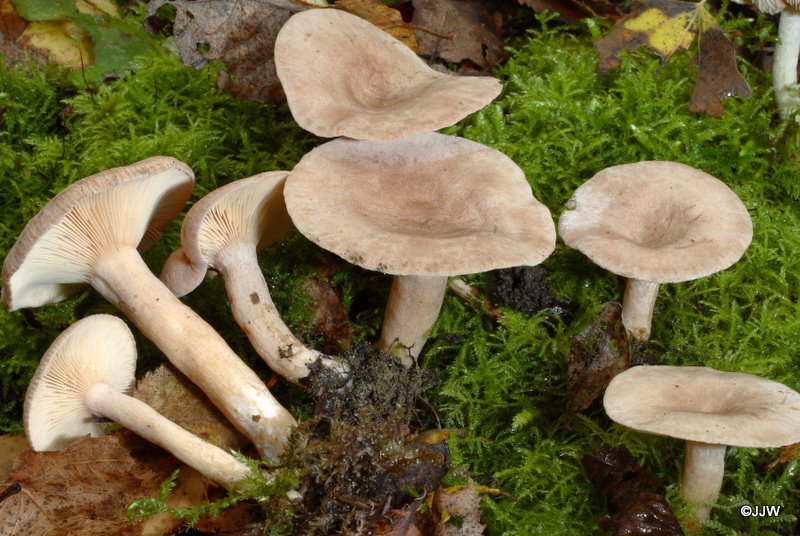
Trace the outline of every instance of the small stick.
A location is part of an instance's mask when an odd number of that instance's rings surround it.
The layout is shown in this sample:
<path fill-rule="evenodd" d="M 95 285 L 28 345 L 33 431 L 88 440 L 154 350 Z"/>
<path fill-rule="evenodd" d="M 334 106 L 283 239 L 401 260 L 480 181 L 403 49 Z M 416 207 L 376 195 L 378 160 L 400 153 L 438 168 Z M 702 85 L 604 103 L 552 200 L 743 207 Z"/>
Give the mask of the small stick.
<path fill-rule="evenodd" d="M 452 278 L 449 282 L 448 287 L 449 291 L 453 293 L 456 297 L 468 304 L 478 309 L 483 310 L 494 320 L 500 320 L 503 316 L 503 312 L 497 308 L 491 300 L 483 296 L 480 291 L 469 285 L 461 279 L 457 278 Z"/>

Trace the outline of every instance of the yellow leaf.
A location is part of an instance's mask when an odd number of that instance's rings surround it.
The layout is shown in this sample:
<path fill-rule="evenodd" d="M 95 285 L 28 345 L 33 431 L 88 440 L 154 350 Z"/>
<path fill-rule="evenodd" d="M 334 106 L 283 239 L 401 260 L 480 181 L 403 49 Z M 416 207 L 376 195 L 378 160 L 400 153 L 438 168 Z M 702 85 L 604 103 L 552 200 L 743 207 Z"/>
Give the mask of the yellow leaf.
<path fill-rule="evenodd" d="M 72 67 L 78 67 L 82 65 L 89 65 L 94 62 L 93 45 L 91 39 L 87 33 L 68 20 L 55 20 L 57 21 L 34 22 L 29 24 L 18 40 L 24 47 L 38 50 L 48 57 L 54 63 Z"/>
<path fill-rule="evenodd" d="M 662 11 L 651 7 L 638 16 L 625 21 L 624 27 L 629 30 L 648 34 L 648 45 L 661 55 L 668 55 L 680 48 L 689 48 L 696 35 L 692 28 L 692 23 L 695 15 L 689 12 L 681 13 L 673 17 L 667 17 Z"/>

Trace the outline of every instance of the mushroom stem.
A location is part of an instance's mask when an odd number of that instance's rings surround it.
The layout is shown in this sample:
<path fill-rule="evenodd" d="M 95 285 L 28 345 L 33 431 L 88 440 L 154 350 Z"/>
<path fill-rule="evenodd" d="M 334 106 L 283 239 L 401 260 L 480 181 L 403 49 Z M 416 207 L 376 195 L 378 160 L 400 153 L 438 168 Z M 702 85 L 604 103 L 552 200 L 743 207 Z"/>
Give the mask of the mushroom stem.
<path fill-rule="evenodd" d="M 213 445 L 204 441 L 163 416 L 147 404 L 117 391 L 109 384 L 101 383 L 91 387 L 86 395 L 85 402 L 88 409 L 95 415 L 106 417 L 168 451 L 177 458 L 202 474 L 223 485 L 232 485 L 242 480 L 251 474 L 250 469 L 243 463 L 235 459 L 232 455 Z"/>
<path fill-rule="evenodd" d="M 648 340 L 650 336 L 653 312 L 660 284 L 648 281 L 629 278 L 626 283 L 623 299 L 621 316 L 622 322 L 631 338 L 636 341 L 644 342 Z"/>
<path fill-rule="evenodd" d="M 782 118 L 786 119 L 790 117 L 792 111 L 800 107 L 800 94 L 795 87 L 798 83 L 797 68 L 800 55 L 800 11 L 787 6 L 781 13 L 778 31 L 778 43 L 776 47 L 773 62 L 773 81 L 777 104 Z"/>
<path fill-rule="evenodd" d="M 693 441 L 687 441 L 682 482 L 683 493 L 689 503 L 693 508 L 695 519 L 701 521 L 707 518 L 713 505 L 716 501 L 721 490 L 724 473 L 724 458 L 727 446 Z"/>
<path fill-rule="evenodd" d="M 252 245 L 239 242 L 226 247 L 224 254 L 217 255 L 216 270 L 223 276 L 230 301 L 234 318 L 245 333 L 257 352 L 272 370 L 295 383 L 309 375 L 310 371 L 309 366 L 318 361 L 325 367 L 343 373 L 345 369 L 343 364 L 315 350 L 308 348 L 293 335 L 283 321 L 271 298 L 265 279 L 259 267 L 255 249 Z"/>
<path fill-rule="evenodd" d="M 90 280 L 92 286 L 126 315 L 146 337 L 153 341 L 178 369 L 197 385 L 240 431 L 254 443 L 262 457 L 276 459 L 282 452 L 295 421 L 291 414 L 274 398 L 261 380 L 230 348 L 224 340 L 213 328 L 191 309 L 178 300 L 160 280 L 151 273 L 135 248 L 129 246 L 102 256 L 94 265 L 94 273 Z"/>
<path fill-rule="evenodd" d="M 380 340 L 378 344 L 379 348 L 397 355 L 405 366 L 411 366 L 419 355 L 440 312 L 447 286 L 447 276 L 422 276 L 398 275 L 393 277 L 393 282 L 387 302 Z"/>

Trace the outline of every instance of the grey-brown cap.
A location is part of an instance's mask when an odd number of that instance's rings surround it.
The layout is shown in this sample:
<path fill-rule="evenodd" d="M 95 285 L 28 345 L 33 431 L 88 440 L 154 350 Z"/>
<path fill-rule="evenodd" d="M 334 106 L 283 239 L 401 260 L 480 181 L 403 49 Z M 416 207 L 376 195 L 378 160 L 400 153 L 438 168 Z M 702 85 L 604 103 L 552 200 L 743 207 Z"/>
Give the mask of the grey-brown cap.
<path fill-rule="evenodd" d="M 288 171 L 271 171 L 231 182 L 207 194 L 192 206 L 184 218 L 181 230 L 182 246 L 172 254 L 165 265 L 161 275 L 162 280 L 178 297 L 193 291 L 202 281 L 208 269 L 217 269 L 215 258 L 231 244 L 251 243 L 256 250 L 260 250 L 279 240 L 291 225 L 283 198 L 283 187 Z"/>
<path fill-rule="evenodd" d="M 92 315 L 73 324 L 56 338 L 42 358 L 27 391 L 24 407 L 23 418 L 25 431 L 32 449 L 38 451 L 61 450 L 70 443 L 84 436 L 98 437 L 104 434 L 103 425 L 98 423 L 86 404 L 85 397 L 91 387 L 98 384 L 109 384 L 118 392 L 131 393 L 134 385 L 137 353 L 133 336 L 123 321 L 111 315 Z"/>
<path fill-rule="evenodd" d="M 440 129 L 452 125 L 491 102 L 501 92 L 501 83 L 494 78 L 453 76 L 434 71 L 405 45 L 360 17 L 335 9 L 313 9 L 293 15 L 280 31 L 275 44 L 275 64 L 292 114 L 301 127 L 319 136 L 328 137 L 345 136 L 356 139 L 387 140 Z"/>
<path fill-rule="evenodd" d="M 549 209 L 535 199 L 522 171 L 510 158 L 496 150 L 466 139 L 429 133 L 393 141 L 363 141 L 339 139 L 321 145 L 303 157 L 287 179 L 285 193 L 287 208 L 296 227 L 313 242 L 362 267 L 395 275 L 451 276 L 519 265 L 537 265 L 554 250 L 555 231 Z"/>
<path fill-rule="evenodd" d="M 39 306 L 61 300 L 79 290 L 91 275 L 91 264 L 108 249 L 122 244 L 137 246 L 140 251 L 150 247 L 160 238 L 162 230 L 181 210 L 189 196 L 194 183 L 194 174 L 188 166 L 171 157 L 153 157 L 128 166 L 111 169 L 79 180 L 56 195 L 26 226 L 4 261 L 2 299 L 8 310 Z"/>
<path fill-rule="evenodd" d="M 741 258 L 752 240 L 752 221 L 745 206 L 735 193 L 722 182 L 707 173 L 683 164 L 661 161 L 648 161 L 610 167 L 598 173 L 575 191 L 558 221 L 559 234 L 567 245 L 582 252 L 598 265 L 618 275 L 658 283 L 673 283 L 700 278 L 727 268 Z"/>
<path fill-rule="evenodd" d="M 780 383 L 749 374 L 720 371 L 706 367 L 676 366 L 637 366 L 617 375 L 608 386 L 604 398 L 605 413 L 614 421 L 640 431 L 703 443 L 753 448 L 779 447 L 800 441 L 800 394 Z"/>

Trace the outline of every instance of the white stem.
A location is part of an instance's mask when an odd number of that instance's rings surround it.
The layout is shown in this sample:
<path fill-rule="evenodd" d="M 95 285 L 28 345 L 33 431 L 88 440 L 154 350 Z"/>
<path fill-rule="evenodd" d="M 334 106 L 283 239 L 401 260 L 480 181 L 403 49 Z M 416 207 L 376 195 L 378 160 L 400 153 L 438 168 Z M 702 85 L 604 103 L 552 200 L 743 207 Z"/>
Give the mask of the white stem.
<path fill-rule="evenodd" d="M 296 383 L 310 373 L 309 366 L 318 360 L 326 367 L 341 373 L 345 370 L 342 363 L 304 345 L 293 335 L 283 321 L 271 298 L 267 284 L 257 262 L 256 251 L 252 244 L 238 244 L 227 247 L 216 256 L 215 266 L 224 279 L 234 318 L 245 333 L 256 351 L 273 371 Z"/>
<path fill-rule="evenodd" d="M 97 384 L 87 392 L 85 400 L 88 409 L 95 415 L 108 418 L 168 451 L 179 460 L 218 483 L 225 485 L 231 485 L 247 477 L 251 472 L 247 466 L 216 446 L 206 442 L 169 420 L 145 403 L 114 390 L 109 384 Z"/>
<path fill-rule="evenodd" d="M 646 342 L 650 338 L 652 319 L 655 302 L 658 294 L 659 284 L 647 281 L 632 279 L 627 279 L 622 305 L 621 320 L 631 338 L 636 341 Z"/>
<path fill-rule="evenodd" d="M 169 290 L 148 268 L 134 248 L 126 247 L 111 254 L 105 255 L 95 263 L 95 272 L 90 281 L 93 287 L 123 312 L 145 336 L 154 342 L 173 364 L 205 393 L 213 404 L 247 437 L 253 442 L 263 457 L 275 459 L 281 454 L 296 420 L 272 395 L 258 376 L 242 361 L 213 328 L 191 309 L 175 297 Z"/>
<path fill-rule="evenodd" d="M 800 94 L 797 87 L 798 81 L 797 73 L 798 61 L 800 54 L 800 11 L 787 6 L 781 13 L 778 31 L 778 41 L 775 51 L 773 62 L 773 81 L 777 105 L 782 118 L 789 118 L 793 110 L 800 108 Z"/>
<path fill-rule="evenodd" d="M 447 286 L 447 276 L 395 276 L 386 306 L 381 335 L 378 345 L 380 349 L 388 351 L 400 357 L 404 365 L 411 366 L 419 355 L 440 312 Z"/>
<path fill-rule="evenodd" d="M 686 441 L 686 449 L 682 485 L 683 492 L 689 504 L 693 506 L 695 518 L 701 521 L 707 518 L 711 509 L 716 502 L 721 489 L 724 472 L 724 461 L 726 446 L 690 441 Z"/>

